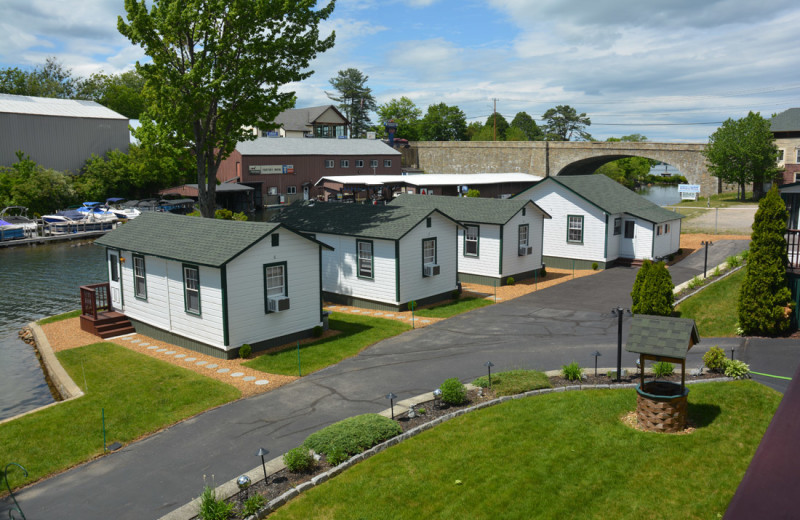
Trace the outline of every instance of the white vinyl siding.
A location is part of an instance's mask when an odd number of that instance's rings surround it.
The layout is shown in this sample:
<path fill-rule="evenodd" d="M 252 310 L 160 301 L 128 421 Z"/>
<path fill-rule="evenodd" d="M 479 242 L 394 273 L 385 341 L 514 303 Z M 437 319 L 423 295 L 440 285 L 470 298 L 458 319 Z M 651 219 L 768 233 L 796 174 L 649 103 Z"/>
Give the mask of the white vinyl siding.
<path fill-rule="evenodd" d="M 529 206 L 524 217 L 520 211 L 505 225 L 503 245 L 503 267 L 501 275 L 504 278 L 541 268 L 542 262 L 542 242 L 543 220 L 547 222 L 540 212 Z M 528 225 L 528 246 L 532 248 L 532 254 L 523 256 L 519 256 L 519 229 L 521 225 Z"/>
<path fill-rule="evenodd" d="M 458 244 L 458 251 L 460 255 L 458 262 L 458 270 L 460 273 L 480 275 L 495 277 L 499 275 L 500 247 L 500 225 L 480 224 L 480 242 L 479 257 L 463 255 L 464 247 L 464 231 L 459 231 Z"/>
<path fill-rule="evenodd" d="M 676 252 L 679 247 L 680 227 L 680 220 L 676 219 L 676 220 L 660 224 L 662 228 L 662 234 L 655 237 L 654 252 L 654 257 L 657 258 L 665 257 Z"/>
<path fill-rule="evenodd" d="M 424 220 L 400 240 L 400 259 L 401 303 L 413 300 L 417 301 L 427 297 L 442 294 L 456 289 L 456 267 L 460 253 L 458 247 L 459 229 L 455 223 L 438 213 L 434 213 L 431 217 L 431 227 L 427 227 Z M 436 238 L 436 261 L 440 268 L 440 274 L 435 276 L 423 277 L 423 239 Z"/>
<path fill-rule="evenodd" d="M 323 279 L 322 286 L 324 291 L 390 304 L 396 304 L 396 294 L 395 244 L 393 240 L 372 239 L 372 278 L 358 277 L 359 268 L 358 261 L 357 243 L 362 243 L 351 236 L 334 235 L 317 233 L 316 239 L 330 246 L 335 250 L 323 250 Z"/>

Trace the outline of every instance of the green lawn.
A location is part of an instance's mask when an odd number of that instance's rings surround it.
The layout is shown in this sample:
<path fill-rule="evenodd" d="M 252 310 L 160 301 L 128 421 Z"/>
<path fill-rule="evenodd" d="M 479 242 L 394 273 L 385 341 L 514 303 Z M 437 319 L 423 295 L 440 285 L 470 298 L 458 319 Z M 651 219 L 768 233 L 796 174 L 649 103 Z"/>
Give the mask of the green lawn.
<path fill-rule="evenodd" d="M 472 297 L 463 297 L 458 300 L 454 300 L 444 303 L 415 311 L 415 315 L 419 317 L 442 318 L 449 318 L 468 311 L 493 304 L 493 302 L 482 298 Z"/>
<path fill-rule="evenodd" d="M 234 387 L 112 344 L 103 342 L 57 353 L 58 359 L 78 386 L 84 390 L 85 396 L 40 411 L 0 425 L 0 461 L 20 463 L 29 471 L 29 477 L 23 481 L 21 471 L 13 471 L 9 476 L 13 487 L 37 480 L 103 454 L 102 408 L 104 409 L 108 445 L 115 441 L 126 443 L 214 407 L 239 398 L 240 394 Z"/>
<path fill-rule="evenodd" d="M 37 322 L 40 325 L 57 322 L 68 319 L 74 318 L 80 316 L 82 312 L 79 308 L 78 310 L 71 311 L 57 315 L 52 316 L 42 319 Z"/>
<path fill-rule="evenodd" d="M 745 201 L 738 200 L 736 191 L 731 192 L 725 192 L 711 196 L 711 207 L 734 207 L 742 205 L 751 205 L 758 204 L 758 201 L 754 201 L 752 191 L 745 193 Z M 702 196 L 696 201 L 682 201 L 677 204 L 669 207 L 685 208 L 698 207 L 708 207 L 708 200 L 706 196 Z"/>
<path fill-rule="evenodd" d="M 750 380 L 730 383 L 712 383 L 690 386 L 689 413 L 698 429 L 688 436 L 638 432 L 624 425 L 619 418 L 636 407 L 636 393 L 629 389 L 557 393 L 512 401 L 461 416 L 389 449 L 357 465 L 329 481 L 302 494 L 272 515 L 275 519 L 338 518 L 446 519 L 459 518 L 481 519 L 652 518 L 686 518 L 711 519 L 724 512 L 782 396 L 776 392 Z"/>
<path fill-rule="evenodd" d="M 680 317 L 694 319 L 701 337 L 736 337 L 736 325 L 738 321 L 737 308 L 739 292 L 745 276 L 746 267 L 718 282 L 713 284 L 697 294 L 689 298 L 676 307 L 676 312 Z"/>
<path fill-rule="evenodd" d="M 491 380 L 492 388 L 497 396 L 513 395 L 526 392 L 528 391 L 552 387 L 548 377 L 545 373 L 533 370 L 511 370 L 513 371 L 500 372 L 493 374 Z M 489 388 L 489 381 L 488 374 L 474 380 L 472 384 L 485 388 Z"/>
<path fill-rule="evenodd" d="M 357 354 L 369 346 L 382 340 L 394 336 L 411 329 L 410 325 L 397 321 L 360 315 L 337 313 L 333 312 L 329 319 L 330 328 L 341 332 L 341 334 L 305 344 L 300 346 L 300 360 L 303 375 L 325 368 Z M 298 375 L 298 357 L 296 347 L 288 347 L 287 349 L 262 355 L 243 364 L 254 369 L 274 374 L 291 375 Z"/>

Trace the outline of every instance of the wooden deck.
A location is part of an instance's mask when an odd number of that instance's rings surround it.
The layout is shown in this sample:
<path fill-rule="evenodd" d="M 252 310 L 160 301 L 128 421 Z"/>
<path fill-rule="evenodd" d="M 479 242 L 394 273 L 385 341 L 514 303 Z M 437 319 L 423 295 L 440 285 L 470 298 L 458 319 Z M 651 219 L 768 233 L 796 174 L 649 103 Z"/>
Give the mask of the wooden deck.
<path fill-rule="evenodd" d="M 134 328 L 124 314 L 114 310 L 109 299 L 109 283 L 104 283 L 80 286 L 82 313 L 80 317 L 81 329 L 85 331 L 99 336 L 104 339 L 135 332 Z"/>

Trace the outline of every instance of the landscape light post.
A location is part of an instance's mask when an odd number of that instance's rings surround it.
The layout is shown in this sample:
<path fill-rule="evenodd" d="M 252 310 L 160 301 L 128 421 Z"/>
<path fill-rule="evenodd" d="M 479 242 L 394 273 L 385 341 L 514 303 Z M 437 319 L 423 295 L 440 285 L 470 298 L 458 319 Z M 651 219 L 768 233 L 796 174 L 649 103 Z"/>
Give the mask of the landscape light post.
<path fill-rule="evenodd" d="M 385 398 L 390 400 L 391 412 L 391 417 L 393 421 L 394 419 L 393 402 L 397 397 L 398 396 L 394 394 L 390 392 L 390 393 L 385 396 Z"/>
<path fill-rule="evenodd" d="M 701 246 L 702 244 L 705 248 L 704 265 L 704 280 L 706 277 L 707 266 L 708 256 L 708 247 L 714 243 L 710 241 L 701 241 Z"/>
<path fill-rule="evenodd" d="M 265 486 L 267 483 L 267 476 L 266 472 L 264 456 L 268 454 L 268 450 L 267 450 L 263 448 L 259 448 L 258 453 L 257 451 L 256 456 L 260 456 L 261 457 L 262 465 L 263 470 L 265 479 Z"/>
<path fill-rule="evenodd" d="M 488 361 L 483 365 L 487 367 L 488 371 L 488 380 L 490 390 L 492 388 L 491 375 L 491 368 L 495 365 L 490 361 Z"/>
<path fill-rule="evenodd" d="M 597 376 L 597 372 L 598 358 L 599 357 L 602 355 L 599 351 L 595 351 L 595 352 L 591 354 L 595 359 L 595 374 L 594 372 L 595 377 Z"/>
<path fill-rule="evenodd" d="M 617 367 L 616 382 L 621 382 L 621 368 L 622 346 L 622 333 L 623 315 L 634 316 L 629 309 L 623 309 L 622 307 L 618 307 L 611 310 L 611 315 L 618 318 L 618 338 Z"/>

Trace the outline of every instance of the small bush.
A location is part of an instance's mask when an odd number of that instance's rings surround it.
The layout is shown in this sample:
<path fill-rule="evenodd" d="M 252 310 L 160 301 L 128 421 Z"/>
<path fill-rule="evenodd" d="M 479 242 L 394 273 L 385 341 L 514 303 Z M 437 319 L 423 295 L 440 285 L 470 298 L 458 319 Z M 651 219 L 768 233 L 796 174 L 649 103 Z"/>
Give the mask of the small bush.
<path fill-rule="evenodd" d="M 349 459 L 349 455 L 339 447 L 334 447 L 331 452 L 326 455 L 328 463 L 333 466 L 337 466 L 342 463 Z"/>
<path fill-rule="evenodd" d="M 677 255 L 679 255 L 679 256 L 683 254 L 683 252 L 682 248 L 679 248 L 677 251 Z"/>
<path fill-rule="evenodd" d="M 698 277 L 700 276 L 694 276 L 696 277 L 692 278 L 688 284 L 688 288 L 690 289 L 694 289 L 699 287 L 703 285 L 703 280 Z"/>
<path fill-rule="evenodd" d="M 749 258 L 750 251 L 749 250 L 745 250 L 741 252 L 740 257 L 743 263 L 747 263 L 747 262 Z"/>
<path fill-rule="evenodd" d="M 512 286 L 515 284 L 515 280 L 512 276 L 508 277 L 506 281 L 506 285 Z"/>
<path fill-rule="evenodd" d="M 252 349 L 251 345 L 247 344 L 243 344 L 239 349 L 239 356 L 241 359 L 245 359 L 249 357 L 252 353 Z"/>
<path fill-rule="evenodd" d="M 232 515 L 234 506 L 222 500 L 217 500 L 215 489 L 207 485 L 206 486 L 201 496 L 201 500 L 198 513 L 198 518 L 202 520 L 223 520 L 227 519 Z"/>
<path fill-rule="evenodd" d="M 727 258 L 726 262 L 728 266 L 728 267 L 732 269 L 740 266 L 741 264 L 741 260 L 738 256 L 734 255 L 732 255 Z"/>
<path fill-rule="evenodd" d="M 455 300 L 459 300 L 461 296 L 461 292 L 458 290 L 454 290 L 451 294 L 451 299 Z"/>
<path fill-rule="evenodd" d="M 724 370 L 726 358 L 724 351 L 717 346 L 715 346 L 710 348 L 708 352 L 702 356 L 704 364 L 710 371 L 721 372 Z"/>
<path fill-rule="evenodd" d="M 417 302 L 412 300 L 413 301 L 409 301 L 407 305 L 409 310 L 412 311 L 417 308 Z"/>
<path fill-rule="evenodd" d="M 290 450 L 284 455 L 283 460 L 288 470 L 295 473 L 300 473 L 307 472 L 313 468 L 315 463 L 314 459 L 308 447 L 304 445 Z"/>
<path fill-rule="evenodd" d="M 266 498 L 261 495 L 256 493 L 248 497 L 245 502 L 240 514 L 241 518 L 246 518 L 250 516 L 255 515 L 259 510 L 263 508 L 266 503 Z"/>
<path fill-rule="evenodd" d="M 542 279 L 546 277 L 547 274 L 546 267 L 543 265 L 540 271 L 540 276 Z"/>
<path fill-rule="evenodd" d="M 315 326 L 312 330 L 312 335 L 314 338 L 318 338 L 322 336 L 324 331 L 322 326 L 317 325 L 319 326 Z"/>
<path fill-rule="evenodd" d="M 722 274 L 720 269 L 719 266 L 717 266 L 712 273 L 711 276 L 715 278 L 719 277 Z"/>
<path fill-rule="evenodd" d="M 597 271 L 599 267 L 599 264 L 597 262 L 593 262 L 591 265 L 592 270 Z"/>
<path fill-rule="evenodd" d="M 567 365 L 563 365 L 561 373 L 563 377 L 569 381 L 577 381 L 582 380 L 583 370 L 577 362 L 573 361 L 573 362 Z"/>
<path fill-rule="evenodd" d="M 424 407 L 420 407 L 416 409 L 416 413 L 419 415 L 425 415 L 427 410 Z"/>
<path fill-rule="evenodd" d="M 341 454 L 351 456 L 362 452 L 390 438 L 402 433 L 401 427 L 389 418 L 376 414 L 364 414 L 340 421 L 309 435 L 303 444 L 308 448 L 325 455 L 329 458 Z"/>
<path fill-rule="evenodd" d="M 750 377 L 750 366 L 741 361 L 726 359 L 724 362 L 724 374 L 726 377 L 730 377 L 734 379 L 741 379 Z"/>
<path fill-rule="evenodd" d="M 656 377 L 664 377 L 672 375 L 674 372 L 674 367 L 671 363 L 662 361 L 663 362 L 658 362 L 653 365 L 653 372 Z"/>
<path fill-rule="evenodd" d="M 442 394 L 441 400 L 445 403 L 452 405 L 460 405 L 466 402 L 466 389 L 462 383 L 456 378 L 450 378 L 445 380 L 440 387 Z"/>

